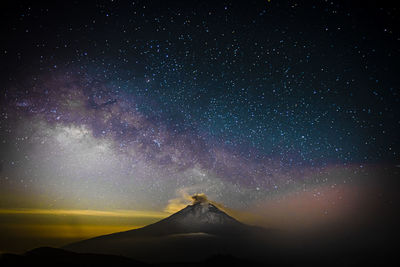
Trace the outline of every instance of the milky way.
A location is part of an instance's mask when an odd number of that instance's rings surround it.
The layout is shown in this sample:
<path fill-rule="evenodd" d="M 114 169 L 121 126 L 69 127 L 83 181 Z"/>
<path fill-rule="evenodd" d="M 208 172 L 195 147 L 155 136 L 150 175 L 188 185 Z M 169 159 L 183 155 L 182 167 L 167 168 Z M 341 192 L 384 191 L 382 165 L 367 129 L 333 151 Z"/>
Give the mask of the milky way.
<path fill-rule="evenodd" d="M 268 217 L 287 211 L 300 217 L 322 218 L 356 206 L 360 194 L 380 194 L 370 189 L 382 185 L 382 169 L 392 168 L 398 173 L 399 147 L 399 82 L 397 76 L 399 48 L 399 33 L 395 25 L 397 9 L 356 9 L 337 1 L 303 5 L 273 1 L 262 1 L 251 3 L 184 3 L 145 2 L 67 3 L 63 6 L 39 4 L 11 4 L 5 17 L 9 26 L 3 33 L 7 41 L 1 44 L 2 80 L 0 130 L 0 188 L 1 208 L 82 209 L 105 210 L 146 210 L 172 212 L 191 202 L 189 195 L 204 193 L 212 200 L 234 210 L 239 210 Z"/>
<path fill-rule="evenodd" d="M 119 185 L 121 175 L 126 175 L 126 184 L 135 181 L 154 187 L 165 197 L 174 197 L 174 192 L 165 184 L 173 184 L 172 190 L 179 190 L 183 187 L 195 187 L 191 190 L 206 191 L 218 198 L 236 199 L 241 195 L 245 195 L 246 199 L 257 199 L 260 189 L 265 193 L 290 185 L 302 183 L 308 178 L 306 172 L 316 172 L 321 168 L 304 166 L 297 168 L 284 164 L 275 157 L 263 155 L 255 149 L 251 150 L 245 155 L 223 144 L 219 144 L 206 135 L 194 130 L 177 131 L 161 121 L 142 114 L 136 107 L 135 98 L 119 92 L 114 88 L 82 76 L 54 73 L 42 81 L 35 81 L 35 85 L 28 85 L 30 89 L 19 95 L 7 95 L 9 105 L 4 113 L 8 120 L 15 122 L 21 117 L 23 126 L 17 126 L 19 145 L 28 144 L 40 144 L 34 149 L 28 148 L 32 151 L 45 151 L 51 158 L 44 158 L 44 164 L 62 175 L 68 174 L 68 179 L 76 179 L 84 174 L 89 177 L 82 177 L 85 184 L 89 178 L 96 180 L 109 179 L 114 188 Z M 28 156 L 27 161 L 34 161 L 38 159 L 38 154 Z M 99 185 L 93 188 L 86 188 L 89 192 L 98 190 Z M 136 198 L 134 189 L 132 199 Z M 74 163 L 74 158 L 81 159 Z M 59 179 L 53 176 L 48 179 Z M 148 192 L 149 188 L 141 188 Z"/>

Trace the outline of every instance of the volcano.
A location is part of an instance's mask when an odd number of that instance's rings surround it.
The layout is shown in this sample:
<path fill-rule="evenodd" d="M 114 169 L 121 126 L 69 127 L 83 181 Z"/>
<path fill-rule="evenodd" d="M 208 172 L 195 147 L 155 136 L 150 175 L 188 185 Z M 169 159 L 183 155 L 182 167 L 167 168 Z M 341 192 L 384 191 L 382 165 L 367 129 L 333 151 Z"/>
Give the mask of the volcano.
<path fill-rule="evenodd" d="M 389 253 L 386 249 L 377 250 L 362 239 L 353 243 L 349 241 L 348 235 L 343 243 L 343 236 L 335 237 L 324 235 L 320 237 L 286 239 L 288 235 L 280 231 L 247 225 L 230 216 L 209 201 L 195 201 L 193 204 L 158 222 L 138 229 L 101 236 L 70 244 L 60 249 L 52 248 L 38 248 L 21 255 L 3 255 L 0 259 L 0 266 L 26 266 L 30 265 L 51 266 L 191 266 L 220 266 L 224 265 L 233 266 L 339 266 L 343 265 L 360 266 L 379 266 L 386 260 L 388 255 L 394 259 L 394 251 Z"/>
<path fill-rule="evenodd" d="M 208 202 L 198 202 L 183 209 L 167 218 L 156 223 L 140 229 L 126 232 L 138 234 L 140 232 L 146 233 L 150 235 L 164 235 L 179 234 L 200 233 L 218 235 L 224 235 L 233 230 L 240 231 L 247 229 L 247 225 L 243 224 L 219 209 L 214 205 Z"/>
<path fill-rule="evenodd" d="M 174 214 L 160 221 L 142 228 L 97 237 L 67 245 L 63 249 L 75 252 L 119 255 L 147 262 L 191 261 L 198 260 L 203 260 L 213 255 L 222 254 L 227 255 L 242 255 L 247 258 L 247 250 L 243 245 L 248 239 L 254 241 L 254 237 L 265 231 L 260 228 L 244 224 L 222 211 L 213 204 L 207 201 L 195 201 L 194 204 L 188 206 Z"/>

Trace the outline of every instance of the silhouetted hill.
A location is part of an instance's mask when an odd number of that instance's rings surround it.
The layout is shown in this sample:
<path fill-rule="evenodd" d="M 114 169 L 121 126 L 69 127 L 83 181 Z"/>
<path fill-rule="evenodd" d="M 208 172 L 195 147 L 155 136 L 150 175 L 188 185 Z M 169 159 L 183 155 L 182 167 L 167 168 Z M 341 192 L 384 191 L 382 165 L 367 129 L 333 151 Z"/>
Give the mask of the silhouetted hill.
<path fill-rule="evenodd" d="M 236 258 L 230 255 L 215 255 L 204 261 L 198 262 L 187 262 L 183 263 L 175 262 L 156 264 L 147 264 L 128 258 L 121 256 L 70 252 L 62 249 L 47 247 L 43 247 L 34 249 L 22 255 L 12 254 L 2 254 L 0 257 L 0 266 L 8 267 L 11 266 L 58 266 L 62 267 L 79 266 L 105 266 L 142 267 L 157 266 L 161 267 L 196 266 L 260 266 L 258 263 Z"/>
<path fill-rule="evenodd" d="M 135 266 L 139 267 L 143 266 L 147 266 L 146 264 L 132 259 L 120 256 L 95 254 L 85 253 L 85 254 L 68 251 L 62 249 L 47 247 L 41 247 L 27 252 L 21 255 L 13 254 L 2 254 L 0 260 L 0 266 Z"/>

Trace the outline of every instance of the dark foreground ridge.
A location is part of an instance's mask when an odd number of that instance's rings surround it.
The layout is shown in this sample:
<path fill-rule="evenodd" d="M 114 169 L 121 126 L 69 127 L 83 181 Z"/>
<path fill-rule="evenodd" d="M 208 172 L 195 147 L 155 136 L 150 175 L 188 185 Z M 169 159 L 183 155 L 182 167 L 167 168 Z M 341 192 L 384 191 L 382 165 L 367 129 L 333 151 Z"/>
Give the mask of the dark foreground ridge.
<path fill-rule="evenodd" d="M 81 253 L 77 253 L 61 249 L 48 247 L 42 247 L 27 252 L 27 253 L 21 255 L 13 254 L 4 254 L 0 256 L 0 266 L 58 266 L 62 267 L 77 266 L 113 266 L 140 267 L 163 266 L 222 266 L 226 264 L 229 266 L 259 266 L 259 263 L 241 259 L 239 259 L 229 255 L 215 255 L 201 262 L 172 263 L 151 264 L 138 261 L 122 256 L 97 254 Z"/>
<path fill-rule="evenodd" d="M 146 266 L 146 264 L 140 262 L 132 259 L 120 256 L 112 255 L 91 254 L 87 253 L 84 254 L 67 251 L 62 249 L 47 247 L 41 247 L 27 252 L 21 255 L 13 254 L 5 254 L 1 255 L 0 262 L 0 266 Z"/>

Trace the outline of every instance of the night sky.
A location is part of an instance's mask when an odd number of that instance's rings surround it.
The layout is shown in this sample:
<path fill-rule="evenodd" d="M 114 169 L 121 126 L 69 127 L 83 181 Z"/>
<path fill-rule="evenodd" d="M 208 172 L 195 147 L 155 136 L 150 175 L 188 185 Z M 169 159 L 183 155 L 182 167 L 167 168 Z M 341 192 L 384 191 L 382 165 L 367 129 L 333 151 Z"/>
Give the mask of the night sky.
<path fill-rule="evenodd" d="M 399 8 L 354 7 L 344 1 L 272 1 L 67 1 L 41 2 L 4 1 L 1 8 L 0 81 L 0 220 L 0 251 L 27 249 L 31 245 L 62 244 L 61 239 L 75 239 L 142 226 L 160 219 L 190 203 L 190 194 L 203 193 L 244 221 L 266 226 L 300 227 L 348 220 L 370 203 L 378 203 L 379 207 L 392 205 L 392 194 L 387 185 L 400 172 L 399 43 Z M 9 245 L 8 238 L 20 238 L 23 245 Z"/>

